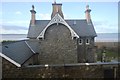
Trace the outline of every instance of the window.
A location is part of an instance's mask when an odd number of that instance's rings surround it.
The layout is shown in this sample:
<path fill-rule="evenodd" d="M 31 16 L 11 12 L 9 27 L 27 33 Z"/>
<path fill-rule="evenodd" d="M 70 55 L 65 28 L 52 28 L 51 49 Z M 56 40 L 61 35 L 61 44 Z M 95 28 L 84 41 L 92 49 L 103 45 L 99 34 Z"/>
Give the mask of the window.
<path fill-rule="evenodd" d="M 78 44 L 81 45 L 82 45 L 83 41 L 84 40 L 80 39 L 79 40 Z"/>
<path fill-rule="evenodd" d="M 90 43 L 90 39 L 86 39 L 86 44 L 89 45 Z"/>

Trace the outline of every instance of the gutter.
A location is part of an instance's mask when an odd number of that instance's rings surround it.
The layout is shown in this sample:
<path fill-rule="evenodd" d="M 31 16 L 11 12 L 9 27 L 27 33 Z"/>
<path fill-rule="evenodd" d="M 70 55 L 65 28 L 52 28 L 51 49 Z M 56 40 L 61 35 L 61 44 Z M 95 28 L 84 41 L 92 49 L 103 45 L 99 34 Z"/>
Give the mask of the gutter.
<path fill-rule="evenodd" d="M 0 51 L 0 56 L 4 58 L 12 63 L 18 67 L 21 67 L 21 64 L 20 64 L 8 57 L 2 53 Z"/>
<path fill-rule="evenodd" d="M 25 43 L 31 51 L 35 54 L 36 53 L 26 41 L 25 42 Z"/>

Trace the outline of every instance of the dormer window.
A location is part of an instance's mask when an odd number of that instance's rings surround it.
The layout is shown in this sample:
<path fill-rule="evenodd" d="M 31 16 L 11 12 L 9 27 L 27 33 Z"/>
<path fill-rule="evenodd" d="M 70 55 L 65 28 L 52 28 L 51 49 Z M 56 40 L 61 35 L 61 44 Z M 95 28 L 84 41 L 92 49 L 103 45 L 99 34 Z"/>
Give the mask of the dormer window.
<path fill-rule="evenodd" d="M 80 39 L 79 40 L 78 44 L 81 45 L 82 45 L 83 41 L 84 40 Z"/>
<path fill-rule="evenodd" d="M 86 45 L 89 45 L 90 43 L 90 39 L 86 39 Z"/>

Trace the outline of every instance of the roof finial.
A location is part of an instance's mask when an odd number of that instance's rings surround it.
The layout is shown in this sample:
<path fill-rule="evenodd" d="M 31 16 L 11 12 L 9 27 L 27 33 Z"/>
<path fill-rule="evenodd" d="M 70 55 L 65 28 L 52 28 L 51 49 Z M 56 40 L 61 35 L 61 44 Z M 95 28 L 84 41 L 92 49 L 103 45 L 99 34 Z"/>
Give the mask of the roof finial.
<path fill-rule="evenodd" d="M 56 4 L 56 0 L 54 0 L 55 5 Z"/>
<path fill-rule="evenodd" d="M 89 8 L 89 5 L 86 5 L 86 10 L 90 9 Z"/>
<path fill-rule="evenodd" d="M 34 10 L 34 5 L 32 5 L 32 10 Z"/>

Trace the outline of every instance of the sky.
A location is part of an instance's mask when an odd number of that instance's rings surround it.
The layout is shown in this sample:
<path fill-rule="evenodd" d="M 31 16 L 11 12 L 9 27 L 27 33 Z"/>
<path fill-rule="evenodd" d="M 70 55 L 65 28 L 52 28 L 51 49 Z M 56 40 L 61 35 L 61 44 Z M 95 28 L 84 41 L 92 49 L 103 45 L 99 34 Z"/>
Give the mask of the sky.
<path fill-rule="evenodd" d="M 33 5 L 35 6 L 36 14 L 36 19 L 39 20 L 45 20 L 45 19 L 49 20 L 51 19 L 52 7 L 53 0 L 48 2 L 49 1 L 44 2 L 40 1 L 32 2 L 33 1 L 25 2 L 15 2 L 14 0 L 10 1 L 8 0 L 7 2 L 3 1 L 1 6 L 0 7 L 0 33 L 3 34 L 27 34 L 28 32 L 29 25 L 31 17 L 31 12 L 30 14 L 31 6 Z M 69 1 L 65 2 L 61 0 L 62 1 L 58 0 L 56 2 L 62 3 L 62 9 L 65 19 L 85 19 L 85 8 L 87 4 L 90 6 L 91 12 L 91 18 L 94 25 L 94 27 L 97 33 L 117 33 L 118 31 L 118 2 L 84 2 L 79 2 Z"/>

